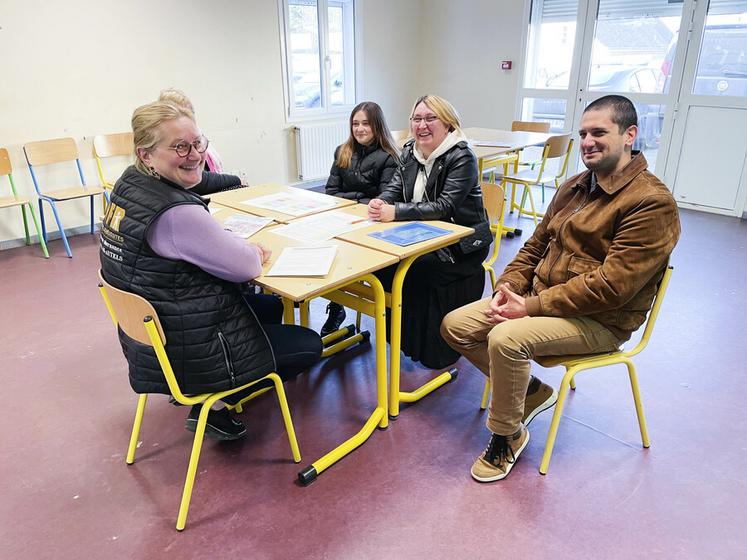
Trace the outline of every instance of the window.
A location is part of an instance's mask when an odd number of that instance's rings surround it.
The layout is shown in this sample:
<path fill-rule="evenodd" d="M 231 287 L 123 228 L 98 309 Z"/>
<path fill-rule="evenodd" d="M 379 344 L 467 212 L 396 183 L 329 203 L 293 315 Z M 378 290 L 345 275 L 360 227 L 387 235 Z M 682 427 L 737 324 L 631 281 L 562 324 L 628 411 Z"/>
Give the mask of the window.
<path fill-rule="evenodd" d="M 350 111 L 355 102 L 354 0 L 281 0 L 283 6 L 285 59 L 288 97 L 288 117 L 320 115 Z"/>

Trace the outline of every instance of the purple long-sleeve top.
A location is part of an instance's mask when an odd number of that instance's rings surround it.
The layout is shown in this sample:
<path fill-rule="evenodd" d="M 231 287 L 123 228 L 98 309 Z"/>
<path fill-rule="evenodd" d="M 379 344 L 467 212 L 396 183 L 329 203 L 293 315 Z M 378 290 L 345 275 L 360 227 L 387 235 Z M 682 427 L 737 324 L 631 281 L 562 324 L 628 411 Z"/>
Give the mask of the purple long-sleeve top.
<path fill-rule="evenodd" d="M 170 207 L 154 221 L 147 234 L 147 241 L 155 253 L 164 258 L 186 261 L 219 278 L 232 282 L 244 282 L 252 280 L 262 273 L 262 253 L 256 245 L 244 243 L 245 241 L 222 229 L 220 225 L 203 207 L 192 204 Z"/>

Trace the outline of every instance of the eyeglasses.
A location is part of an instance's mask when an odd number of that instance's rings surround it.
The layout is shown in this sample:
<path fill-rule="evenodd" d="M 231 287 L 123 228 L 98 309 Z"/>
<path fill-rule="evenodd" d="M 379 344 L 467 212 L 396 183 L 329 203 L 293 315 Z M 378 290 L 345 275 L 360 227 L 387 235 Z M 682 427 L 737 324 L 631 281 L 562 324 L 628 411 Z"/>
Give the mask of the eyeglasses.
<path fill-rule="evenodd" d="M 436 115 L 429 115 L 425 117 L 418 116 L 409 118 L 414 125 L 420 125 L 424 120 L 426 124 L 431 124 L 439 119 Z"/>
<path fill-rule="evenodd" d="M 208 149 L 209 141 L 205 136 L 201 136 L 191 143 L 184 142 L 180 142 L 173 146 L 170 146 L 168 149 L 174 150 L 179 157 L 187 157 L 193 148 L 194 148 L 197 153 L 203 153 Z"/>

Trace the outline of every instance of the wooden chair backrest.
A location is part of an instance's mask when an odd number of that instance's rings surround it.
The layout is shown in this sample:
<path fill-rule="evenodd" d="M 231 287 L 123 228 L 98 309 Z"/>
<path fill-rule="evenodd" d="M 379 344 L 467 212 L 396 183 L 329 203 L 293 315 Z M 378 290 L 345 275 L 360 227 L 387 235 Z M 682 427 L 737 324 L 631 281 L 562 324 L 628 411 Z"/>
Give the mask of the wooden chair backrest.
<path fill-rule="evenodd" d="M 491 223 L 498 223 L 503 215 L 505 196 L 503 187 L 499 184 L 486 182 L 482 182 L 481 187 L 484 206 L 488 214 L 489 219 Z"/>
<path fill-rule="evenodd" d="M 409 135 L 410 132 L 407 128 L 402 130 L 394 130 L 390 131 L 393 139 L 398 144 L 404 141 Z"/>
<path fill-rule="evenodd" d="M 94 154 L 100 158 L 116 156 L 128 156 L 133 155 L 134 149 L 133 132 L 120 133 L 101 135 L 95 136 L 93 142 Z"/>
<path fill-rule="evenodd" d="M 23 146 L 24 151 L 28 163 L 35 166 L 39 166 L 68 161 L 72 161 L 78 159 L 78 151 L 76 143 L 73 138 L 68 137 L 41 141 L 31 142 Z"/>
<path fill-rule="evenodd" d="M 12 173 L 12 167 L 8 152 L 6 148 L 0 148 L 0 176 L 8 175 Z"/>
<path fill-rule="evenodd" d="M 545 145 L 547 150 L 547 159 L 565 156 L 569 150 L 571 139 L 571 133 L 562 135 L 552 136 L 547 140 Z"/>
<path fill-rule="evenodd" d="M 161 325 L 155 310 L 149 302 L 140 296 L 119 289 L 112 286 L 104 280 L 101 271 L 99 271 L 100 284 L 104 287 L 110 308 L 116 319 L 117 325 L 131 338 L 143 344 L 153 346 L 144 324 L 144 318 L 152 317 L 164 346 L 166 345 L 166 339 Z"/>
<path fill-rule="evenodd" d="M 511 131 L 521 131 L 543 133 L 550 133 L 550 123 L 546 122 L 532 121 L 512 121 Z"/>

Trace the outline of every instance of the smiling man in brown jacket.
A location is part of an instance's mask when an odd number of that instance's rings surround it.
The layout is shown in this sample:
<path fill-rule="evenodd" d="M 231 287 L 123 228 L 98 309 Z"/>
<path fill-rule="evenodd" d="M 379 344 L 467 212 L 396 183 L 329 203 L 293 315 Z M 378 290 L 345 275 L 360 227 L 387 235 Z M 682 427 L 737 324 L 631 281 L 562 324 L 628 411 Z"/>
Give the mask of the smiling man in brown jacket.
<path fill-rule="evenodd" d="M 487 424 L 492 435 L 488 447 L 472 466 L 472 477 L 483 483 L 505 478 L 530 438 L 526 426 L 538 413 L 556 404 L 557 392 L 530 374 L 530 360 L 536 356 L 580 354 L 614 351 L 643 323 L 681 229 L 675 200 L 664 184 L 648 171 L 644 154 L 631 152 L 638 131 L 636 109 L 626 97 L 609 95 L 592 102 L 583 113 L 579 131 L 582 159 L 588 170 L 561 185 L 536 230 L 497 281 L 493 297 L 478 301 L 451 312 L 444 319 L 440 330 L 445 340 L 491 379 L 492 395 Z"/>

